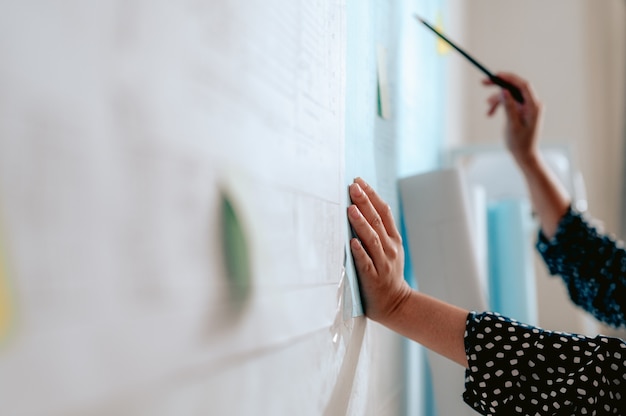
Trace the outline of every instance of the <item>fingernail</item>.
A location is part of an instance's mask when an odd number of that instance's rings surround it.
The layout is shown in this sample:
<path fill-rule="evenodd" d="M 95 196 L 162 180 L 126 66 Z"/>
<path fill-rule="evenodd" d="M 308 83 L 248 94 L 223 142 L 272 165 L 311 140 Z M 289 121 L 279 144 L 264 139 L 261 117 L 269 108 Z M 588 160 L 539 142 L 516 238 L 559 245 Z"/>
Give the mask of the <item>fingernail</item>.
<path fill-rule="evenodd" d="M 360 249 L 361 246 L 358 240 L 359 239 L 353 238 L 350 243 L 352 248 L 352 249 L 356 250 Z"/>
<path fill-rule="evenodd" d="M 358 183 L 354 183 L 350 186 L 353 193 L 356 197 L 357 196 L 361 195 L 362 191 L 362 190 Z"/>
<path fill-rule="evenodd" d="M 361 216 L 361 214 L 357 207 L 355 205 L 351 205 L 349 208 L 349 214 L 350 214 L 352 218 L 357 219 Z"/>

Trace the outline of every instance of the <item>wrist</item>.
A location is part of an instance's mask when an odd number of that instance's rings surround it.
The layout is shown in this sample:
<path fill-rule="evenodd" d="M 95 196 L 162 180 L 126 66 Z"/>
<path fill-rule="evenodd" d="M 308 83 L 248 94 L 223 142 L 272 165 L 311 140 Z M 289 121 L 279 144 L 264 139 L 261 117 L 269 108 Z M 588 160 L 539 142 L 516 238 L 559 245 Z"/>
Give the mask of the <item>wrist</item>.
<path fill-rule="evenodd" d="M 513 156 L 516 163 L 521 170 L 525 174 L 531 173 L 541 168 L 542 164 L 541 156 L 538 151 L 534 150 L 526 153 L 520 154 L 514 154 Z"/>
<path fill-rule="evenodd" d="M 374 320 L 384 325 L 393 327 L 398 320 L 404 319 L 406 306 L 414 290 L 409 285 L 405 283 L 397 292 L 392 301 L 385 307 L 385 311 L 374 318 Z"/>

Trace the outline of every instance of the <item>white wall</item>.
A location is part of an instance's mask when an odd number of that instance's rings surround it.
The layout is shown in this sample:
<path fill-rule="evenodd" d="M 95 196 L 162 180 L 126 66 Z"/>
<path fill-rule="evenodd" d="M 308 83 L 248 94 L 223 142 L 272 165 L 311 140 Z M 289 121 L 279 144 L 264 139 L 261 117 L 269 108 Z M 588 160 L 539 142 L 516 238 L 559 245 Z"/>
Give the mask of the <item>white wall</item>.
<path fill-rule="evenodd" d="M 10 316 L 10 331 L 0 324 L 0 413 L 23 416 L 90 415 L 393 415 L 402 412 L 404 387 L 401 337 L 378 325 L 344 311 L 342 271 L 346 238 L 344 147 L 346 68 L 346 3 L 302 0 L 241 1 L 64 1 L 0 1 L 0 251 L 0 302 L 10 290 L 10 312 L 3 304 L 0 317 Z M 227 247 L 222 234 L 224 194 L 229 196 L 242 228 L 249 254 L 234 256 L 239 264 L 249 263 L 248 285 L 239 293 L 225 266 Z M 393 131 L 375 138 L 391 150 L 364 163 L 386 169 L 377 178 L 391 188 L 395 182 Z M 363 87 L 364 124 L 373 126 L 376 118 L 376 64 L 362 67 L 369 84 Z M 376 1 L 363 9 L 366 23 L 386 31 L 399 11 Z M 372 28 L 364 46 L 371 58 L 380 32 Z M 373 9 L 387 12 L 378 21 L 369 14 Z"/>
<path fill-rule="evenodd" d="M 545 105 L 542 143 L 568 143 L 574 147 L 574 158 L 584 176 L 587 187 L 590 214 L 602 220 L 610 233 L 619 230 L 623 170 L 624 114 L 626 43 L 626 5 L 620 0 L 596 2 L 581 0 L 565 0 L 551 1 L 531 0 L 522 2 L 512 1 L 475 0 L 464 11 L 464 30 L 458 38 L 470 53 L 491 70 L 515 72 L 531 81 L 536 92 Z M 501 141 L 504 120 L 502 112 L 492 119 L 486 117 L 488 90 L 481 85 L 482 74 L 458 57 L 450 57 L 454 72 L 451 76 L 462 85 L 461 101 L 448 136 L 450 146 L 461 144 L 494 143 Z M 547 328 L 575 331 L 595 330 L 587 325 L 580 310 L 571 305 L 559 280 L 547 278 L 544 266 L 538 263 L 540 323 Z"/>

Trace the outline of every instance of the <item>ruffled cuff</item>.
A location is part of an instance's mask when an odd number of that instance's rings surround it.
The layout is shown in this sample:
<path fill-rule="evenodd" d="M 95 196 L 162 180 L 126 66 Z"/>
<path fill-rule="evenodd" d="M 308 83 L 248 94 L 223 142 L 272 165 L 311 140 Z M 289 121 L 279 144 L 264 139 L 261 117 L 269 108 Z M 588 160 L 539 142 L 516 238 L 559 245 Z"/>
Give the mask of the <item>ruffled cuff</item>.
<path fill-rule="evenodd" d="M 564 260 L 567 256 L 567 251 L 571 244 L 572 236 L 583 234 L 587 236 L 589 228 L 581 213 L 573 210 L 571 205 L 559 222 L 556 232 L 552 239 L 547 238 L 541 229 L 539 231 L 536 247 L 552 275 L 561 274 L 563 270 Z M 569 244 L 565 244 L 566 240 Z"/>

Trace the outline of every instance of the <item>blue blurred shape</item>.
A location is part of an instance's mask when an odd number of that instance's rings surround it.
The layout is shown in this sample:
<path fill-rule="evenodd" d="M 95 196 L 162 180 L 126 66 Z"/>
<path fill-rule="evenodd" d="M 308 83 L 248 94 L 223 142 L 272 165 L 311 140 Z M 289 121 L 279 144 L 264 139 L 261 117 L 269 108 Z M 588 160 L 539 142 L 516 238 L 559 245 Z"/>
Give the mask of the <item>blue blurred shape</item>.
<path fill-rule="evenodd" d="M 488 209 L 488 239 L 489 261 L 489 296 L 491 309 L 504 315 L 532 325 L 537 325 L 537 311 L 536 284 L 534 270 L 532 237 L 534 233 L 534 229 L 529 201 L 525 199 L 504 199 L 491 202 Z"/>

